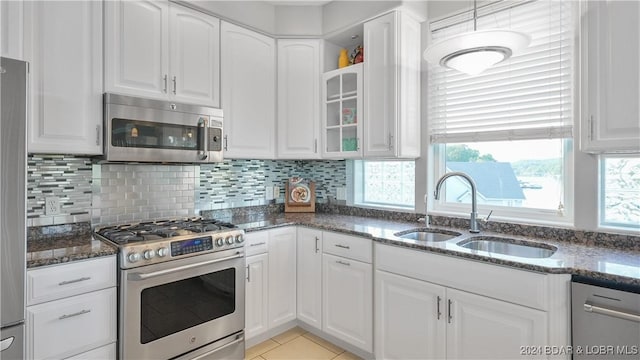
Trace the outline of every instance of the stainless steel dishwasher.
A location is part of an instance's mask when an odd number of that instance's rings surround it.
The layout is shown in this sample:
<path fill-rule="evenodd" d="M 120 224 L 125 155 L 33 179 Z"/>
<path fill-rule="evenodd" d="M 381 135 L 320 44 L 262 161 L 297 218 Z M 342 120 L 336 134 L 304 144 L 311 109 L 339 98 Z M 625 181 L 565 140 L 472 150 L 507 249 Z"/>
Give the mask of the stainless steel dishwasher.
<path fill-rule="evenodd" d="M 619 285 L 612 282 L 573 276 L 572 281 L 572 347 L 573 359 L 579 360 L 586 359 L 594 360 L 599 359 L 636 359 L 640 359 L 640 286 Z"/>

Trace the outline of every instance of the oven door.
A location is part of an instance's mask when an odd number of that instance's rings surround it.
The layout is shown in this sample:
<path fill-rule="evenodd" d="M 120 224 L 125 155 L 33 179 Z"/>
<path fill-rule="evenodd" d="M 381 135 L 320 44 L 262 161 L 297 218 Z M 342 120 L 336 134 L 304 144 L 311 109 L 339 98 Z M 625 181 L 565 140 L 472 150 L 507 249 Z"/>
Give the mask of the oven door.
<path fill-rule="evenodd" d="M 244 250 L 240 248 L 200 255 L 178 260 L 121 271 L 119 339 L 120 359 L 167 359 L 175 357 L 204 346 L 244 329 L 244 313 L 245 298 L 244 287 L 245 267 Z"/>

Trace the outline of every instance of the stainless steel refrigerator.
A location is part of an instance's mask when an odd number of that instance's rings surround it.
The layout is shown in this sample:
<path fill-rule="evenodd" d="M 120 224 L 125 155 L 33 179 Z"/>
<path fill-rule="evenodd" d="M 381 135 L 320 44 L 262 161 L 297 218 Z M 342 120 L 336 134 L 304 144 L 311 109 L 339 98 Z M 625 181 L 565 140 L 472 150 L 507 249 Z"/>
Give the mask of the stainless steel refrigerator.
<path fill-rule="evenodd" d="M 0 58 L 0 259 L 0 318 L 1 322 L 0 333 L 0 360 L 24 359 L 25 283 L 26 261 L 26 215 L 25 211 L 26 195 L 26 128 L 28 63 L 8 58 Z"/>

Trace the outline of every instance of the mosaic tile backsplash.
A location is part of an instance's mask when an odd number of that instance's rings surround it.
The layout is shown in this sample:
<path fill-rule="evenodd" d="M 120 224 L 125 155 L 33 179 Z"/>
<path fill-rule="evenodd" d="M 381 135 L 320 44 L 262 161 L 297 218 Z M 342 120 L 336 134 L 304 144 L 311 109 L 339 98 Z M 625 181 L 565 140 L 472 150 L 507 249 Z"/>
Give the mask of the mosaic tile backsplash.
<path fill-rule="evenodd" d="M 29 155 L 27 162 L 27 226 L 38 226 L 82 222 L 89 221 L 91 217 L 92 197 L 92 168 L 91 159 L 60 155 Z M 45 212 L 45 201 L 46 197 L 57 197 L 60 202 L 60 214 L 55 215 Z"/>
<path fill-rule="evenodd" d="M 196 210 L 214 210 L 250 206 L 263 205 L 270 202 L 265 200 L 265 186 L 280 186 L 280 192 L 274 201 L 278 203 L 284 203 L 284 185 L 287 179 L 293 176 L 299 176 L 313 180 L 316 184 L 316 201 L 321 203 L 326 202 L 328 196 L 336 198 L 338 188 L 346 186 L 346 168 L 345 161 L 284 161 L 262 160 L 228 160 L 220 163 L 203 165 L 200 166 L 200 179 L 196 192 Z"/>
<path fill-rule="evenodd" d="M 301 176 L 316 181 L 317 202 L 326 202 L 328 196 L 336 197 L 337 189 L 346 186 L 345 161 L 284 161 L 262 160 L 227 160 L 218 164 L 204 165 L 127 164 L 92 164 L 91 158 L 57 155 L 30 155 L 28 161 L 28 195 L 27 204 L 28 226 L 54 225 L 90 221 L 95 226 L 171 217 L 196 215 L 202 210 L 216 210 L 284 202 L 284 183 L 290 176 Z M 61 211 L 60 215 L 47 215 L 44 210 L 45 200 L 49 196 L 60 197 Z M 265 186 L 280 185 L 280 192 L 275 201 L 265 201 Z"/>

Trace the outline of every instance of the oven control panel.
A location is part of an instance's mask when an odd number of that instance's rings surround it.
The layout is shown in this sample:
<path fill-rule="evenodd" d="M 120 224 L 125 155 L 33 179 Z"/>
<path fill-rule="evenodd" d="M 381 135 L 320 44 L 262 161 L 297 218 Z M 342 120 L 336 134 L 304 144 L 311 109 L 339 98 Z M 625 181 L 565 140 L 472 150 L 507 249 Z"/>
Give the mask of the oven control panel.
<path fill-rule="evenodd" d="M 175 241 L 171 242 L 171 256 L 177 256 L 195 253 L 207 251 L 213 249 L 213 241 L 211 236 L 206 236 L 208 237 L 197 238 L 179 241 Z"/>

